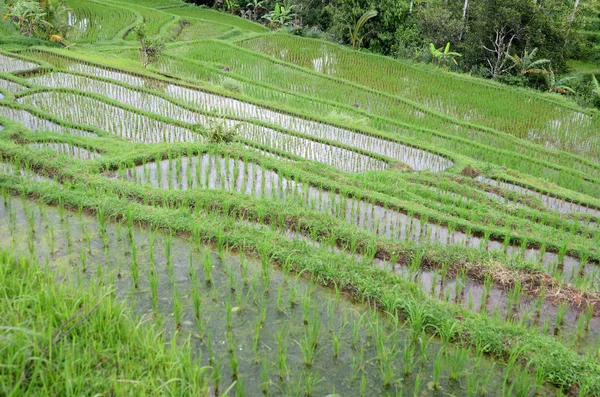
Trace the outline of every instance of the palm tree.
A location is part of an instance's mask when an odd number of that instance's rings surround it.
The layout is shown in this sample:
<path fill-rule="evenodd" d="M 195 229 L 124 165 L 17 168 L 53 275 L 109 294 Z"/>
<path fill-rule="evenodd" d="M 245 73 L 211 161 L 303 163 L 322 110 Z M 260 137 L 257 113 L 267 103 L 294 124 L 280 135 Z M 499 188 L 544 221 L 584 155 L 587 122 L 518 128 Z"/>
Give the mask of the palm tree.
<path fill-rule="evenodd" d="M 362 14 L 362 16 L 352 24 L 348 23 L 348 27 L 350 35 L 351 42 L 352 44 L 352 48 L 358 48 L 362 44 L 362 40 L 365 36 L 360 34 L 360 31 L 365 24 L 371 19 L 377 16 L 378 12 L 374 10 L 369 10 Z"/>
<path fill-rule="evenodd" d="M 435 48 L 435 45 L 432 43 L 430 43 L 430 51 L 433 58 L 433 62 L 438 62 L 442 67 L 446 66 L 447 61 L 451 60 L 455 65 L 458 65 L 456 58 L 463 56 L 456 52 L 450 51 L 450 43 L 449 41 L 445 47 Z"/>
<path fill-rule="evenodd" d="M 538 49 L 534 48 L 531 52 L 525 50 L 522 57 L 519 57 L 517 54 L 513 55 L 506 53 L 506 58 L 513 62 L 513 66 L 517 69 L 517 72 L 519 76 L 523 77 L 528 74 L 541 74 L 545 72 L 545 70 L 538 67 L 550 63 L 551 61 L 547 59 L 534 60 L 536 54 Z"/>
<path fill-rule="evenodd" d="M 570 87 L 567 84 L 577 78 L 574 76 L 568 76 L 561 78 L 557 80 L 554 73 L 551 69 L 550 71 L 545 71 L 544 75 L 548 89 L 548 92 L 554 92 L 559 93 L 565 95 L 569 93 L 575 93 L 575 91 Z"/>

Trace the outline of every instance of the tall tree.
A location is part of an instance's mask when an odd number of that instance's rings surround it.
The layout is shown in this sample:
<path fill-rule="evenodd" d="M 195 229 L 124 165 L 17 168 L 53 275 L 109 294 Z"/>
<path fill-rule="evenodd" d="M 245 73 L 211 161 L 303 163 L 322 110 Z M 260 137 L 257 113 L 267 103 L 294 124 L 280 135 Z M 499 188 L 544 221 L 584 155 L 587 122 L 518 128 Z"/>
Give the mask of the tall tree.
<path fill-rule="evenodd" d="M 563 0 L 546 0 L 535 5 L 532 0 L 480 0 L 471 4 L 467 19 L 468 26 L 463 53 L 468 64 L 480 64 L 485 65 L 490 76 L 495 77 L 505 73 L 512 68 L 512 63 L 506 57 L 507 53 L 522 53 L 529 48 L 538 48 L 538 52 L 541 57 L 551 60 L 555 68 L 561 69 L 565 65 L 563 50 L 563 45 L 568 38 L 567 23 L 570 9 L 565 7 Z"/>

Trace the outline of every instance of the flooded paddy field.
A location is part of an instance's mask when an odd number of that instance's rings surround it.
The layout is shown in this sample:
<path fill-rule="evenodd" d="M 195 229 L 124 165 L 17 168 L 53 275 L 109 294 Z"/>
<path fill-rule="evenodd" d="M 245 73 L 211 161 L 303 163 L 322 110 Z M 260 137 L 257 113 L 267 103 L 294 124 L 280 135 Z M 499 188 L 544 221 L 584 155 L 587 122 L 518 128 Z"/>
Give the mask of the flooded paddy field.
<path fill-rule="evenodd" d="M 400 390 L 427 390 L 434 395 L 449 393 L 476 393 L 486 389 L 487 395 L 500 395 L 503 387 L 531 387 L 532 378 L 526 377 L 510 386 L 503 386 L 506 369 L 495 365 L 483 356 L 471 358 L 471 353 L 424 334 L 414 336 L 408 326 L 397 326 L 367 307 L 350 303 L 344 297 L 317 286 L 302 278 L 271 267 L 255 259 L 216 247 L 206 246 L 156 231 L 99 220 L 58 207 L 50 207 L 4 194 L 0 204 L 0 240 L 4 246 L 13 248 L 18 255 L 35 258 L 45 266 L 65 273 L 71 283 L 106 283 L 113 286 L 118 297 L 131 303 L 141 316 L 164 325 L 168 333 L 178 330 L 191 336 L 196 353 L 206 365 L 214 366 L 211 383 L 216 390 L 224 390 L 237 379 L 248 395 L 260 394 L 264 389 L 273 395 L 345 393 L 353 394 L 359 389 L 363 395 L 379 395 Z M 538 391 L 544 395 L 550 392 L 541 384 Z"/>
<path fill-rule="evenodd" d="M 491 92 L 472 77 L 472 96 L 465 98 L 447 90 L 450 73 L 424 75 L 396 60 L 378 61 L 370 79 L 364 79 L 366 54 L 355 53 L 306 38 L 288 37 L 232 15 L 182 5 L 176 0 L 154 0 L 142 6 L 125 0 L 97 1 L 69 0 L 70 43 L 51 47 L 0 47 L 0 250 L 34 262 L 58 284 L 84 292 L 99 284 L 132 310 L 144 329 L 151 329 L 174 350 L 191 348 L 192 364 L 207 381 L 206 395 L 380 396 L 503 396 L 600 395 L 600 165 L 594 156 L 596 121 L 587 113 L 536 94 L 499 90 L 491 112 L 477 96 Z M 143 66 L 134 31 L 142 20 L 152 34 L 166 39 L 164 58 Z M 161 379 L 163 394 L 177 379 Z M 202 32 L 203 40 L 193 40 L 185 30 Z M 273 42 L 283 53 L 273 53 L 265 44 Z M 0 338 L 14 331 L 2 328 Z"/>

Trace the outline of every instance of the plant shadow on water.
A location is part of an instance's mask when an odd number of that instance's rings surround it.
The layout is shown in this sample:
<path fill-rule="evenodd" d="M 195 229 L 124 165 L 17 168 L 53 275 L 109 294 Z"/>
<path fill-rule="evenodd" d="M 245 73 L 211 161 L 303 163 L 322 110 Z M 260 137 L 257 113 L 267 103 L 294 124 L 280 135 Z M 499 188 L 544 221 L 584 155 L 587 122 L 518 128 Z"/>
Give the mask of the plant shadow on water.
<path fill-rule="evenodd" d="M 13 248 L 15 254 L 32 257 L 82 286 L 92 283 L 106 283 L 114 285 L 116 295 L 133 305 L 136 311 L 148 321 L 162 327 L 170 340 L 177 329 L 192 338 L 198 360 L 213 367 L 212 382 L 216 394 L 222 393 L 236 380 L 235 393 L 245 395 L 260 395 L 264 390 L 273 395 L 383 395 L 409 391 L 416 395 L 475 395 L 485 390 L 488 395 L 506 395 L 518 390 L 537 390 L 542 394 L 551 392 L 528 375 L 515 376 L 522 371 L 516 367 L 495 365 L 480 352 L 465 351 L 393 320 L 365 306 L 348 302 L 341 292 L 318 287 L 303 278 L 274 267 L 265 258 L 257 260 L 217 247 L 205 246 L 197 237 L 188 240 L 135 226 L 129 220 L 124 224 L 111 223 L 99 212 L 98 219 L 4 194 L 0 202 L 0 244 Z"/>

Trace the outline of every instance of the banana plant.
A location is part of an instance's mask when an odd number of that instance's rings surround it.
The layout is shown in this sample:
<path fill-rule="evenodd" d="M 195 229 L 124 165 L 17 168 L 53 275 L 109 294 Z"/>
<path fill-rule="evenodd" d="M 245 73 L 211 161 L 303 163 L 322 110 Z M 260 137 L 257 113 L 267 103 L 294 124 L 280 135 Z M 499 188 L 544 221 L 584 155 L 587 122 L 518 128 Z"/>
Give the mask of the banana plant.
<path fill-rule="evenodd" d="M 433 58 L 432 62 L 440 64 L 443 67 L 445 67 L 447 62 L 450 60 L 456 65 L 458 65 L 456 58 L 463 56 L 456 52 L 450 51 L 450 42 L 448 42 L 445 47 L 436 48 L 434 44 L 430 42 L 430 51 Z"/>
<path fill-rule="evenodd" d="M 233 14 L 238 8 L 239 10 L 239 5 L 238 0 L 225 0 L 225 7 L 227 11 L 228 12 Z"/>
<path fill-rule="evenodd" d="M 530 53 L 525 49 L 523 56 L 519 57 L 517 54 L 511 55 L 508 53 L 506 53 L 506 58 L 513 62 L 513 64 L 516 69 L 518 74 L 522 77 L 528 74 L 541 74 L 545 72 L 545 70 L 540 68 L 540 66 L 551 63 L 551 61 L 547 59 L 534 60 L 536 54 L 538 49 L 534 48 Z"/>
<path fill-rule="evenodd" d="M 36 31 L 45 30 L 51 25 L 46 21 L 47 15 L 43 6 L 39 2 L 31 1 L 21 0 L 8 6 L 8 10 L 3 17 L 4 20 L 9 19 L 18 27 L 21 34 L 32 37 Z"/>
<path fill-rule="evenodd" d="M 49 40 L 65 44 L 64 41 L 67 37 L 67 33 L 70 28 L 68 21 L 68 17 L 70 10 L 70 8 L 66 6 L 64 0 L 41 0 L 40 3 L 46 12 L 46 20 L 50 26 L 48 33 Z"/>
<path fill-rule="evenodd" d="M 288 25 L 295 18 L 295 14 L 293 12 L 294 6 L 291 1 L 286 1 L 283 5 L 276 1 L 275 9 L 262 17 L 268 21 L 271 28 L 274 28 Z"/>
<path fill-rule="evenodd" d="M 246 8 L 252 9 L 252 20 L 255 21 L 258 19 L 258 10 L 262 8 L 264 8 L 263 5 L 264 1 L 254 0 L 250 1 L 252 2 L 247 3 Z"/>
<path fill-rule="evenodd" d="M 546 81 L 546 85 L 548 89 L 548 92 L 554 92 L 566 95 L 570 93 L 574 94 L 575 92 L 572 88 L 567 85 L 570 81 L 576 80 L 576 76 L 569 76 L 558 79 L 556 78 L 555 73 L 551 70 L 545 72 L 543 75 Z"/>
<path fill-rule="evenodd" d="M 361 35 L 360 32 L 364 25 L 371 19 L 378 15 L 377 11 L 373 10 L 369 10 L 362 14 L 360 18 L 352 23 L 348 23 L 348 27 L 352 46 L 352 48 L 357 48 L 361 46 L 364 35 Z"/>

